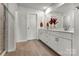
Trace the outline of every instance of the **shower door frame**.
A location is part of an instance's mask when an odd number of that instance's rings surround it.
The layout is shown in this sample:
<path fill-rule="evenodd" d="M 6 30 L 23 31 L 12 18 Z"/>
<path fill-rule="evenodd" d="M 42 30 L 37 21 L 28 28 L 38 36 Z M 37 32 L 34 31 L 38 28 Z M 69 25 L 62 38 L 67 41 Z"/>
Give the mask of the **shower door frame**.
<path fill-rule="evenodd" d="M 4 45 L 3 46 L 4 48 L 1 54 L 0 55 L 2 55 L 2 56 L 6 54 L 8 46 L 8 39 L 7 41 L 8 37 L 7 35 L 8 33 L 8 29 L 7 31 L 8 24 L 7 26 L 8 23 L 7 18 L 6 14 L 7 15 L 6 11 L 7 7 L 6 9 L 7 4 L 6 3 L 6 7 L 4 3 L 1 3 L 1 4 L 3 7 L 3 20 L 4 18 L 3 25 L 4 23 L 3 28 L 3 34 L 4 44 L 3 42 Z"/>

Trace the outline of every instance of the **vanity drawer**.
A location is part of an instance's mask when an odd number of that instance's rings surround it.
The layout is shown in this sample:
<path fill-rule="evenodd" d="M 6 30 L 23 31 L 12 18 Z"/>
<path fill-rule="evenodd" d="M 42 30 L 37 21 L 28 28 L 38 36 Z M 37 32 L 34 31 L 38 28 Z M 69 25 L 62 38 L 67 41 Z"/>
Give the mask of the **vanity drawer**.
<path fill-rule="evenodd" d="M 60 37 L 62 37 L 68 39 L 73 39 L 73 34 L 69 33 L 61 32 L 54 32 L 54 34 Z"/>

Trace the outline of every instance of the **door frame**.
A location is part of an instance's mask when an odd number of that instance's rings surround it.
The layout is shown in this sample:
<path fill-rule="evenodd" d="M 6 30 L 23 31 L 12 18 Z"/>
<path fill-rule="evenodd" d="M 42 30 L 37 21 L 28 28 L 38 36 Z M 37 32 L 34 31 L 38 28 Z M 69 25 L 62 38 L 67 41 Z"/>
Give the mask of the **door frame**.
<path fill-rule="evenodd" d="M 37 20 L 38 20 L 38 14 L 34 12 L 28 12 L 28 13 L 26 13 L 26 26 L 27 26 L 27 15 L 31 15 L 32 14 L 32 15 L 36 15 L 36 40 L 38 38 L 37 36 L 39 35 L 37 35 L 38 34 L 38 28 L 37 27 L 38 25 L 37 25 L 38 23 L 37 23 Z M 27 36 L 27 32 L 26 32 L 26 36 Z M 31 40 L 31 39 L 28 39 L 28 40 Z M 27 28 L 26 29 L 27 29 Z M 27 30 L 26 30 L 27 31 Z"/>

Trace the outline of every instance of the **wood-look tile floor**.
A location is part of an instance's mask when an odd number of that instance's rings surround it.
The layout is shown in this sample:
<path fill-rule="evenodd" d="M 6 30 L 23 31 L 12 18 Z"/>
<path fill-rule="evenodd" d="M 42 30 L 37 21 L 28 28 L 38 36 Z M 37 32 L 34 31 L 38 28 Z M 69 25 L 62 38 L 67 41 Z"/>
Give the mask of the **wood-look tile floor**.
<path fill-rule="evenodd" d="M 42 41 L 36 40 L 30 40 L 26 42 L 17 43 L 16 46 L 16 51 L 12 52 L 8 52 L 5 56 L 58 56 L 58 54 L 57 54 L 46 46 L 46 45 L 41 42 Z"/>

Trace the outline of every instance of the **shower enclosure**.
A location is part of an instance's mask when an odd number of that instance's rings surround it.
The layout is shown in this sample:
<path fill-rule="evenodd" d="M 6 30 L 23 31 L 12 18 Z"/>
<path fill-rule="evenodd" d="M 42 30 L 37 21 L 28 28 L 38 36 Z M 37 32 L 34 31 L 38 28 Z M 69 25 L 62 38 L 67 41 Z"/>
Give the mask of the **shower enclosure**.
<path fill-rule="evenodd" d="M 0 3 L 0 56 L 2 54 L 5 49 L 5 18 L 4 11 L 4 7 L 2 3 Z"/>

